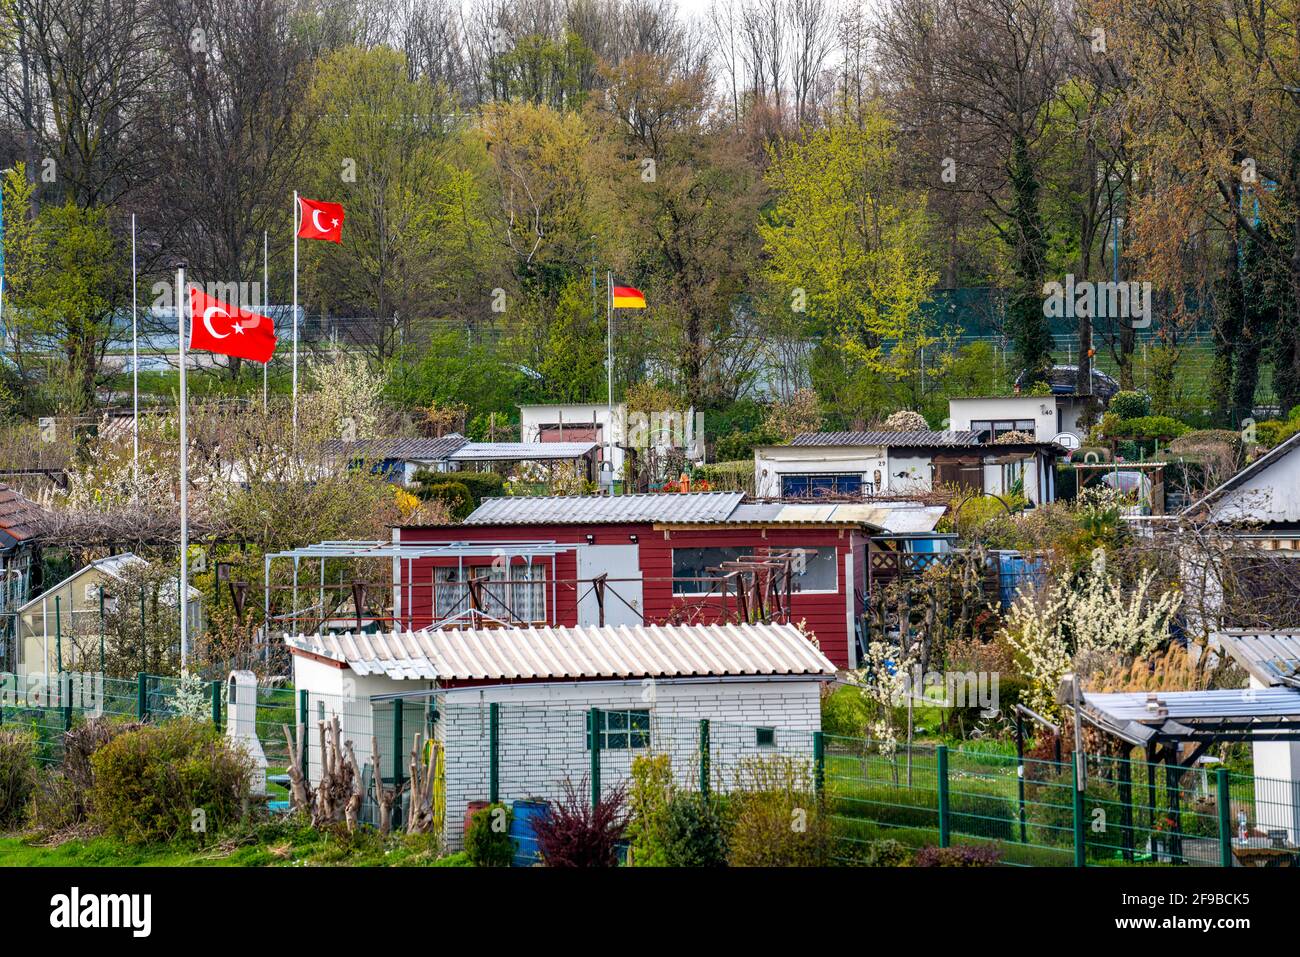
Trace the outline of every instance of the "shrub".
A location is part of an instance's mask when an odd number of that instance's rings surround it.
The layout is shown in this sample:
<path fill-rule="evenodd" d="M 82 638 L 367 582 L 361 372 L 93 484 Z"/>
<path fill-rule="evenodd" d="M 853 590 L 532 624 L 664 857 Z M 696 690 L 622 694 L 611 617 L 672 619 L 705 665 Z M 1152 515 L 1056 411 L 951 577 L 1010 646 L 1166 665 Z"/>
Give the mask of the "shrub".
<path fill-rule="evenodd" d="M 664 865 L 676 867 L 721 867 L 726 865 L 728 856 L 726 808 L 721 798 L 692 792 L 675 794 L 666 808 L 661 839 Z"/>
<path fill-rule="evenodd" d="M 919 849 L 912 859 L 912 867 L 974 867 L 993 866 L 1001 859 L 998 849 L 988 846 L 954 846 L 943 848 L 930 846 Z"/>
<path fill-rule="evenodd" d="M 0 729 L 0 829 L 10 829 L 21 823 L 36 785 L 37 778 L 35 737 L 29 731 Z"/>
<path fill-rule="evenodd" d="M 869 721 L 869 702 L 859 687 L 848 685 L 842 685 L 821 698 L 821 724 L 823 732 L 828 735 L 842 737 L 863 738 L 866 734 Z"/>
<path fill-rule="evenodd" d="M 782 440 L 782 434 L 761 426 L 755 429 L 744 432 L 737 431 L 721 437 L 715 442 L 714 457 L 717 461 L 726 462 L 745 460 L 753 461 L 754 446 L 780 444 Z"/>
<path fill-rule="evenodd" d="M 430 486 L 438 484 L 459 483 L 465 486 L 475 507 L 480 504 L 483 498 L 500 496 L 504 494 L 504 481 L 501 475 L 494 472 L 457 471 L 440 473 L 427 470 L 418 470 L 413 477 L 414 485 L 412 491 L 419 497 L 426 500 L 432 497 L 429 493 Z"/>
<path fill-rule="evenodd" d="M 145 727 L 142 723 L 101 716 L 91 718 L 75 725 L 63 735 L 63 757 L 60 771 L 66 782 L 66 786 L 55 786 L 54 790 L 64 794 L 71 802 L 70 812 L 74 823 L 85 820 L 89 815 L 94 779 L 92 756 L 116 736 Z"/>
<path fill-rule="evenodd" d="M 897 867 L 906 866 L 912 859 L 912 850 L 897 840 L 891 839 L 884 839 L 870 843 L 866 860 L 867 866 L 878 867 Z"/>
<path fill-rule="evenodd" d="M 45 834 L 61 831 L 82 822 L 85 795 L 79 792 L 61 769 L 51 768 L 38 775 L 28 808 L 28 821 L 32 827 Z"/>
<path fill-rule="evenodd" d="M 92 754 L 90 761 L 93 775 L 91 795 L 91 819 L 110 834 L 130 844 L 192 839 L 194 833 L 215 833 L 240 818 L 248 796 L 251 777 L 251 761 L 241 749 L 231 747 L 211 724 L 181 718 L 119 734 Z M 203 831 L 193 830 L 194 811 L 203 810 Z"/>
<path fill-rule="evenodd" d="M 736 813 L 729 841 L 729 862 L 734 866 L 823 866 L 831 860 L 831 823 L 814 791 L 811 764 L 806 760 L 777 755 L 769 758 L 748 758 L 741 761 L 737 770 L 737 793 L 733 795 Z"/>
<path fill-rule="evenodd" d="M 1151 439 L 1168 438 L 1176 438 L 1190 431 L 1188 426 L 1168 416 L 1146 416 L 1110 421 L 1110 414 L 1102 418 L 1104 431 L 1107 438 Z"/>
<path fill-rule="evenodd" d="M 1146 393 L 1125 390 L 1115 394 L 1108 405 L 1108 411 L 1114 414 L 1118 419 L 1133 419 L 1148 416 L 1151 411 L 1151 398 Z"/>
<path fill-rule="evenodd" d="M 564 783 L 564 795 L 560 801 L 550 803 L 547 813 L 536 822 L 535 830 L 541 856 L 548 867 L 613 867 L 617 865 L 617 846 L 627 826 L 626 787 L 621 784 L 602 796 L 593 807 L 584 792 L 586 786 L 577 786 L 567 777 Z"/>
<path fill-rule="evenodd" d="M 465 851 L 474 867 L 509 867 L 512 861 L 514 846 L 509 833 L 513 815 L 509 807 L 502 803 L 495 803 L 481 809 L 472 815 L 470 826 L 465 839 Z"/>
<path fill-rule="evenodd" d="M 637 866 L 665 866 L 664 832 L 667 815 L 675 792 L 670 755 L 641 755 L 634 759 L 631 768 L 631 786 L 629 794 L 629 807 L 631 814 L 628 827 L 633 863 Z"/>
<path fill-rule="evenodd" d="M 746 460 L 717 462 L 696 467 L 693 480 L 707 482 L 712 491 L 744 491 L 753 494 L 755 482 L 754 463 L 752 458 Z"/>
<path fill-rule="evenodd" d="M 451 518 L 455 521 L 460 521 L 470 514 L 474 508 L 474 504 L 468 488 L 463 482 L 437 482 L 426 487 L 426 494 L 422 497 L 428 501 L 439 502 L 446 507 Z"/>

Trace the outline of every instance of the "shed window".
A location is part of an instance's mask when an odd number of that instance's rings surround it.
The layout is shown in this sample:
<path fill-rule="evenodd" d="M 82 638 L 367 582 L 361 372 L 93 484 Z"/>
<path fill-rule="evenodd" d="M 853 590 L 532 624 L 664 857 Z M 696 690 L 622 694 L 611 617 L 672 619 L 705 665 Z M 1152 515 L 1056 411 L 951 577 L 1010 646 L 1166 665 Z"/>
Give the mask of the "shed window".
<path fill-rule="evenodd" d="M 767 727 L 756 728 L 756 743 L 758 747 L 775 747 L 776 743 L 776 737 L 775 728 Z"/>
<path fill-rule="evenodd" d="M 725 562 L 735 561 L 744 556 L 754 556 L 758 552 L 753 548 L 723 547 L 706 547 L 702 548 L 676 548 L 672 551 L 674 595 L 697 595 L 709 593 L 711 584 L 725 576 L 720 566 Z M 835 546 L 797 548 L 795 560 L 792 566 L 792 590 L 799 592 L 836 592 L 838 588 L 838 555 Z M 779 552 L 784 550 L 773 546 L 772 552 Z"/>
<path fill-rule="evenodd" d="M 835 473 L 833 474 L 786 474 L 781 476 L 781 494 L 783 498 L 816 498 L 832 496 L 859 496 L 863 490 L 863 477 L 861 473 Z"/>
<path fill-rule="evenodd" d="M 481 612 L 499 619 L 542 623 L 546 622 L 545 564 L 511 562 L 490 566 L 476 566 L 437 568 L 434 573 L 436 582 L 435 613 L 437 620 L 444 620 L 460 615 L 467 615 L 471 607 L 469 580 L 484 580 Z"/>
<path fill-rule="evenodd" d="M 643 749 L 650 747 L 651 738 L 649 710 L 638 710 L 598 711 L 601 750 L 620 750 Z M 590 750 L 591 744 L 590 729 L 588 725 L 586 733 L 586 749 Z"/>

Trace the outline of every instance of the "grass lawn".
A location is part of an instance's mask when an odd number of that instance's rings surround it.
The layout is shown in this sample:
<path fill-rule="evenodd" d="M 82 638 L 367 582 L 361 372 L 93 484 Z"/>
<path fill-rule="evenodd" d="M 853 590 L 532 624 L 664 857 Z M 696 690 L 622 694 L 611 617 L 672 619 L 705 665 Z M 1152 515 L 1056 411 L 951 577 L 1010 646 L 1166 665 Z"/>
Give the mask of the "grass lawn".
<path fill-rule="evenodd" d="M 29 843 L 31 836 L 13 833 L 0 835 L 0 867 L 47 866 L 82 867 L 337 866 L 466 866 L 463 853 L 438 859 L 434 845 L 427 837 L 396 836 L 382 842 L 372 830 L 351 836 L 319 833 L 306 826 L 278 822 L 255 827 L 237 829 L 203 847 L 187 847 L 174 844 L 131 846 L 109 837 L 76 838 L 50 847 Z"/>

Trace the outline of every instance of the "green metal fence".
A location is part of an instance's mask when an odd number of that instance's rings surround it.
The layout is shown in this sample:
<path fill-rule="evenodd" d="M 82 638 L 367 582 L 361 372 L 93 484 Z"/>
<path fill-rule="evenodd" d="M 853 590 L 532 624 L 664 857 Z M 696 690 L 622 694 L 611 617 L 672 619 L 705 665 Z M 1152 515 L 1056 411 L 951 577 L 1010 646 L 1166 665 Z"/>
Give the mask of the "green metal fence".
<path fill-rule="evenodd" d="M 1186 769 L 1099 755 L 1069 756 L 1060 762 L 925 745 L 891 747 L 882 742 L 826 736 L 827 802 L 848 845 L 891 838 L 910 845 L 995 844 L 1004 863 L 1037 866 L 1187 865 L 1220 866 L 1300 863 L 1300 852 L 1295 846 L 1300 794 L 1294 782 L 1232 774 L 1224 769 Z"/>
<path fill-rule="evenodd" d="M 566 784 L 581 786 L 592 800 L 629 781 L 632 763 L 640 755 L 665 756 L 678 789 L 724 793 L 771 787 L 757 772 L 766 758 L 781 757 L 801 788 L 817 796 L 834 824 L 836 857 L 851 863 L 872 843 L 891 838 L 911 846 L 993 845 L 1005 864 L 1031 866 L 1283 865 L 1299 863 L 1300 783 L 1242 775 L 1211 767 L 1187 769 L 1100 755 L 1071 756 L 1059 761 L 1020 757 L 995 748 L 899 744 L 827 735 L 807 729 L 751 726 L 675 714 L 671 703 L 591 708 L 568 704 L 449 703 L 441 692 L 418 698 L 374 699 L 322 695 L 288 688 L 258 687 L 255 728 L 267 759 L 272 802 L 285 802 L 289 753 L 284 730 L 305 726 L 307 772 L 315 780 L 320 768 L 320 724 L 338 716 L 344 740 L 352 741 L 368 787 L 362 820 L 374 821 L 372 742 L 380 749 L 379 775 L 387 787 L 403 787 L 415 738 L 438 741 L 446 757 L 440 807 L 454 845 L 466 811 L 477 801 L 553 801 L 562 798 Z M 148 675 L 122 680 L 70 673 L 51 681 L 0 673 L 0 725 L 28 727 L 37 735 L 42 762 L 59 762 L 64 732 L 89 715 L 109 715 L 135 720 L 161 721 L 177 715 L 178 680 Z M 228 719 L 225 682 L 210 682 L 202 691 L 219 726 Z M 396 805 L 396 824 L 404 820 L 405 793 Z"/>

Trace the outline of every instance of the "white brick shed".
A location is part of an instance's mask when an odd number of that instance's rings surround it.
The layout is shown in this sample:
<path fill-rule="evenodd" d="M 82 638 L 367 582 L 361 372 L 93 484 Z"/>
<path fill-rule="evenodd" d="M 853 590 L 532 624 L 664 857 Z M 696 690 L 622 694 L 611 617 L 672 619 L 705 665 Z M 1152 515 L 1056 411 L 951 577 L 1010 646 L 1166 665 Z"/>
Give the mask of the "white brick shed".
<path fill-rule="evenodd" d="M 285 638 L 294 655 L 296 686 L 308 690 L 310 717 L 337 712 L 361 762 L 368 761 L 371 728 L 385 720 L 395 698 L 422 703 L 433 697 L 433 734 L 445 747 L 448 846 L 459 847 L 462 821 L 469 802 L 489 798 L 491 705 L 496 705 L 498 793 L 501 800 L 559 797 L 566 779 L 576 784 L 590 772 L 588 717 L 591 708 L 601 708 L 600 779 L 605 789 L 626 778 L 633 759 L 641 753 L 669 754 L 678 780 L 692 786 L 699 778 L 700 719 L 708 719 L 713 786 L 725 788 L 739 757 L 777 753 L 811 758 L 813 732 L 820 729 L 819 685 L 835 677 L 835 666 L 792 624 L 455 629 L 367 635 L 304 635 Z M 313 782 L 319 774 L 318 756 L 312 753 L 310 772 Z M 378 732 L 381 751 L 391 750 L 384 732 Z M 407 747 L 416 729 L 403 727 Z M 383 754 L 385 776 L 391 773 L 390 758 Z"/>

